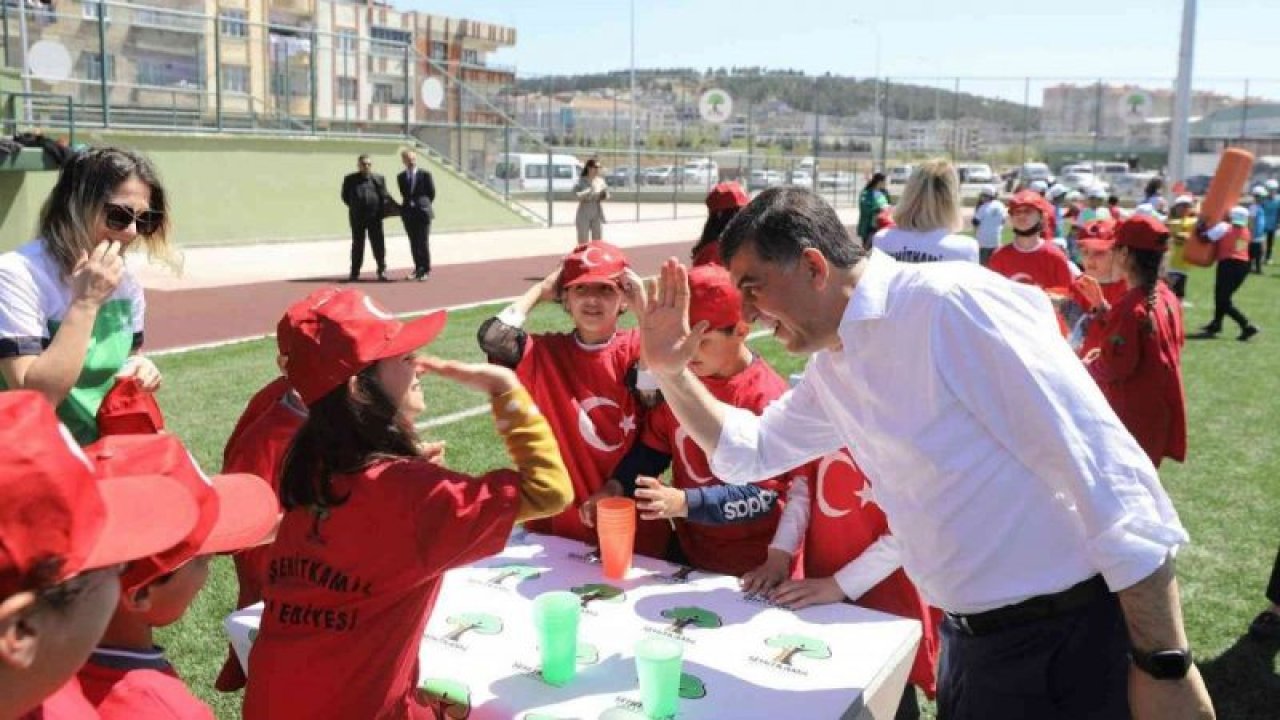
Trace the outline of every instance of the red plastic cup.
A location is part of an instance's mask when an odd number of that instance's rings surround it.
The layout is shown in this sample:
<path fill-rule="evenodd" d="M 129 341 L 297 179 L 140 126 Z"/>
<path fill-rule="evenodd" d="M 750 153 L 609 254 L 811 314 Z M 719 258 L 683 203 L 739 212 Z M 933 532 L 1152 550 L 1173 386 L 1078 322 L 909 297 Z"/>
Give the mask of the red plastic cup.
<path fill-rule="evenodd" d="M 597 503 L 597 530 L 604 576 L 609 579 L 622 580 L 631 566 L 634 550 L 636 523 L 636 509 L 634 500 L 627 498 L 604 498 Z"/>

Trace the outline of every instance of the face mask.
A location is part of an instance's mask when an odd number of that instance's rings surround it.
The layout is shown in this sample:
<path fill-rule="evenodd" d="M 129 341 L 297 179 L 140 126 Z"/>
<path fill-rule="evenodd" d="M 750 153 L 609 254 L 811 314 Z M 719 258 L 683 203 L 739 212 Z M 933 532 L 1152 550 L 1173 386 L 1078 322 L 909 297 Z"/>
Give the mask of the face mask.
<path fill-rule="evenodd" d="M 1012 228 L 1015 235 L 1022 237 L 1031 237 L 1040 235 L 1043 227 L 1043 220 L 1037 222 L 1034 226 L 1024 230 L 1021 230 L 1016 227 Z"/>

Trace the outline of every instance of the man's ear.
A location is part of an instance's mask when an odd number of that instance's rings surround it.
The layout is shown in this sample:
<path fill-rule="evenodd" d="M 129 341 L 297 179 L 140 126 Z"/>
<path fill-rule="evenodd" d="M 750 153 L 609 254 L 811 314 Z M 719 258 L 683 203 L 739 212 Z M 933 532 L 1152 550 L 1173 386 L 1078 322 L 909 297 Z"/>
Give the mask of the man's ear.
<path fill-rule="evenodd" d="M 812 283 L 816 289 L 822 289 L 826 285 L 830 275 L 831 266 L 829 262 L 817 248 L 810 247 L 803 250 L 800 260 L 802 269 L 809 274 Z"/>
<path fill-rule="evenodd" d="M 0 602 L 0 664 L 17 670 L 25 670 L 33 664 L 37 655 L 39 640 L 39 621 L 33 617 L 37 602 L 36 594 L 28 591 L 24 591 L 8 597 Z"/>

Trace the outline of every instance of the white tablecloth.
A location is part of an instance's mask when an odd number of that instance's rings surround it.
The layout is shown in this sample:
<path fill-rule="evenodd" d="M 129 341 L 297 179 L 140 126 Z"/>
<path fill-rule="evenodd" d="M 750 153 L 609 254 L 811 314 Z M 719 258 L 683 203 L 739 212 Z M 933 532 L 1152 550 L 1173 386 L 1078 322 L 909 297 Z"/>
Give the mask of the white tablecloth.
<path fill-rule="evenodd" d="M 451 718 L 542 720 L 642 718 L 632 647 L 642 637 L 657 635 L 677 640 L 685 647 L 679 718 L 890 718 L 896 707 L 921 634 L 919 623 L 846 604 L 819 606 L 794 612 L 742 594 L 735 578 L 704 573 L 639 556 L 625 581 L 606 581 L 584 545 L 554 537 L 517 534 L 502 554 L 448 573 L 420 647 L 422 681 Z M 532 598 L 549 590 L 571 590 L 583 596 L 578 676 L 565 687 L 548 686 L 538 674 L 537 634 L 532 622 Z M 241 662 L 245 664 L 263 607 L 258 605 L 229 615 L 225 625 Z"/>

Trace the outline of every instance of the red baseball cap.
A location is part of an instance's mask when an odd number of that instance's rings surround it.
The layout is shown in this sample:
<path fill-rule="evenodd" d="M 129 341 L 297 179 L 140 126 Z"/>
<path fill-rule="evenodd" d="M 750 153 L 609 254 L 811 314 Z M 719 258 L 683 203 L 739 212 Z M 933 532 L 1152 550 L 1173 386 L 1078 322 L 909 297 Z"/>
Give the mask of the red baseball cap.
<path fill-rule="evenodd" d="M 128 435 L 105 437 L 86 447 L 85 451 L 96 464 L 104 485 L 111 485 L 121 477 L 139 472 L 170 478 L 180 483 L 198 506 L 198 521 L 187 535 L 170 547 L 130 563 L 121 577 L 122 588 L 130 591 L 177 569 L 196 556 L 239 550 L 259 544 L 267 538 L 277 522 L 280 511 L 278 501 L 270 485 L 264 479 L 248 474 L 206 476 L 184 445 L 174 435 Z"/>
<path fill-rule="evenodd" d="M 716 184 L 708 194 L 705 201 L 710 212 L 739 209 L 746 206 L 750 200 L 748 195 L 738 182 L 727 181 Z"/>
<path fill-rule="evenodd" d="M 103 400 L 97 412 L 97 422 L 99 435 L 155 434 L 164 430 L 163 415 L 153 393 L 143 390 L 138 380 L 133 377 L 118 378 Z"/>
<path fill-rule="evenodd" d="M 560 277 L 560 287 L 569 287 L 575 285 L 589 283 L 616 283 L 630 265 L 622 250 L 610 244 L 600 241 L 594 241 L 577 247 L 564 258 Z"/>
<path fill-rule="evenodd" d="M 1109 220 L 1087 222 L 1079 231 L 1078 242 L 1081 247 L 1089 250 L 1098 251 L 1111 250 L 1115 244 L 1115 234 L 1116 224 Z"/>
<path fill-rule="evenodd" d="M 1048 202 L 1039 193 L 1029 190 L 1022 190 L 1012 196 L 1008 204 L 1008 210 L 1012 212 L 1018 209 L 1026 208 L 1033 209 L 1045 215 L 1045 206 Z"/>
<path fill-rule="evenodd" d="M 1126 247 L 1143 250 L 1160 251 L 1167 249 L 1168 241 L 1170 234 L 1166 226 L 1154 217 L 1143 215 L 1136 215 L 1127 219 L 1119 225 L 1116 231 L 1116 245 Z"/>
<path fill-rule="evenodd" d="M 720 265 L 705 265 L 692 268 L 688 275 L 690 294 L 689 319 L 690 327 L 706 320 L 709 329 L 722 329 L 732 327 L 742 321 L 741 307 L 742 299 L 727 270 Z"/>
<path fill-rule="evenodd" d="M 285 369 L 289 382 L 309 407 L 352 377 L 379 360 L 411 352 L 428 344 L 437 337 L 446 324 L 446 311 L 436 311 L 406 323 L 400 321 L 363 292 L 352 289 L 327 289 L 313 293 L 289 308 L 287 314 L 296 319 L 296 331 L 290 341 L 291 346 L 286 356 Z"/>
<path fill-rule="evenodd" d="M 304 302 L 292 304 L 277 323 L 276 337 L 278 354 L 284 356 L 288 355 L 299 332 L 299 328 L 307 314 L 308 303 Z M 312 293 L 308 298 L 315 302 L 339 292 L 339 288 L 326 288 Z"/>
<path fill-rule="evenodd" d="M 142 475 L 135 472 L 108 482 L 100 482 L 96 468 L 58 421 L 53 409 L 39 392 L 20 390 L 0 393 L 0 599 L 25 590 L 35 590 L 70 579 L 84 571 L 113 566 L 165 550 L 182 540 L 196 525 L 198 513 L 194 498 L 176 481 L 167 477 Z M 53 578 L 34 576 L 33 571 L 48 559 L 61 561 Z"/>

